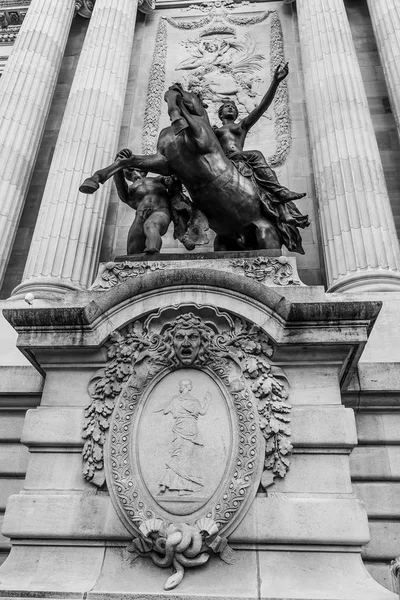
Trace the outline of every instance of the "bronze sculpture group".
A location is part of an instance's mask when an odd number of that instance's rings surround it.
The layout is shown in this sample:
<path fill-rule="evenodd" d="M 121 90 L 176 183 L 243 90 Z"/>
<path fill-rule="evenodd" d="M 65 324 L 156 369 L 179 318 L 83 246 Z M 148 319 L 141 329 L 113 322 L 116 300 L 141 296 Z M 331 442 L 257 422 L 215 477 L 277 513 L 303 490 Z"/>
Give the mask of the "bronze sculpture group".
<path fill-rule="evenodd" d="M 288 76 L 288 64 L 277 68 L 270 86 L 259 105 L 244 118 L 237 123 L 238 111 L 234 102 L 225 101 L 218 112 L 223 126 L 212 128 L 206 109 L 198 95 L 184 90 L 179 83 L 172 85 L 165 94 L 171 125 L 160 132 L 156 153 L 152 155 L 135 155 L 126 149 L 119 152 L 113 164 L 96 172 L 80 186 L 82 193 L 92 193 L 113 175 L 121 200 L 136 209 L 136 217 L 129 234 L 127 254 L 160 252 L 161 239 L 173 219 L 175 227 L 175 236 L 183 242 L 187 249 L 192 249 L 205 226 L 201 218 L 202 213 L 207 219 L 210 227 L 216 234 L 214 249 L 220 251 L 267 249 L 280 249 L 284 245 L 291 251 L 304 253 L 299 229 L 309 226 L 308 217 L 300 213 L 294 202 L 307 194 L 293 192 L 281 185 L 262 153 L 257 150 L 244 150 L 244 143 L 248 132 L 270 106 L 280 82 Z M 148 171 L 160 175 L 155 178 L 145 177 Z M 182 183 L 190 194 L 190 199 L 182 192 Z M 133 182 L 130 186 L 126 183 L 127 178 Z"/>

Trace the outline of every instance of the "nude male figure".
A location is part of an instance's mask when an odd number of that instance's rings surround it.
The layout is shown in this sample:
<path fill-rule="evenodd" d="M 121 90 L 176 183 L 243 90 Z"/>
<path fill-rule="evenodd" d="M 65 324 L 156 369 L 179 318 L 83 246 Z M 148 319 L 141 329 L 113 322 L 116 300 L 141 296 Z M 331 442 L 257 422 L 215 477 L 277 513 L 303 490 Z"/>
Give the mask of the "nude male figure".
<path fill-rule="evenodd" d="M 135 219 L 129 231 L 127 243 L 127 255 L 143 253 L 151 254 L 159 252 L 162 245 L 162 236 L 166 233 L 171 220 L 169 194 L 164 177 L 146 177 L 146 172 L 134 169 L 130 171 L 126 170 L 118 172 L 114 175 L 114 179 L 120 199 L 136 211 Z M 124 149 L 117 153 L 116 159 L 129 157 L 133 153 L 128 149 Z M 132 181 L 131 185 L 128 185 L 127 180 Z"/>
<path fill-rule="evenodd" d="M 237 123 L 238 111 L 235 103 L 230 100 L 223 103 L 218 112 L 222 123 L 222 127 L 214 127 L 214 131 L 227 157 L 231 159 L 242 174 L 248 176 L 252 173 L 259 187 L 273 195 L 273 201 L 283 204 L 304 197 L 306 193 L 295 193 L 280 184 L 275 173 L 269 166 L 263 154 L 257 150 L 243 150 L 246 137 L 249 131 L 267 110 L 272 102 L 279 84 L 287 77 L 289 71 L 287 62 L 286 65 L 277 67 L 270 87 L 258 106 L 253 109 L 247 116 Z"/>

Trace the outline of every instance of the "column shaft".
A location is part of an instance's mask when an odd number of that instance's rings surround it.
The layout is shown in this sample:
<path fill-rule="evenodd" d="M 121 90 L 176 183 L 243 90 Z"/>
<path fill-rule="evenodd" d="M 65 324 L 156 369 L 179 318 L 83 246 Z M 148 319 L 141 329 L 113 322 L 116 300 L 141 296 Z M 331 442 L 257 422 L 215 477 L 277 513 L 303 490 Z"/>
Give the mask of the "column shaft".
<path fill-rule="evenodd" d="M 112 162 L 117 148 L 127 83 L 137 9 L 137 0 L 96 0 L 67 104 L 47 182 L 22 283 L 13 293 L 28 289 L 62 291 L 85 288 L 91 283 L 97 264 L 109 195 L 110 186 L 105 186 L 92 196 L 81 194 L 78 189 L 81 182 L 95 170 Z"/>
<path fill-rule="evenodd" d="M 400 251 L 393 217 L 386 188 L 381 161 L 350 29 L 343 0 L 297 0 L 300 37 L 313 162 L 319 205 L 329 291 L 364 290 L 400 290 Z"/>
<path fill-rule="evenodd" d="M 0 286 L 3 279 L 23 207 L 53 95 L 75 8 L 75 0 L 32 0 L 32 1 L 0 80 L 0 163 L 1 167 L 0 184 Z"/>
<path fill-rule="evenodd" d="M 399 134 L 400 136 L 400 3 L 396 0 L 367 0 L 375 36 L 387 84 L 390 99 Z"/>

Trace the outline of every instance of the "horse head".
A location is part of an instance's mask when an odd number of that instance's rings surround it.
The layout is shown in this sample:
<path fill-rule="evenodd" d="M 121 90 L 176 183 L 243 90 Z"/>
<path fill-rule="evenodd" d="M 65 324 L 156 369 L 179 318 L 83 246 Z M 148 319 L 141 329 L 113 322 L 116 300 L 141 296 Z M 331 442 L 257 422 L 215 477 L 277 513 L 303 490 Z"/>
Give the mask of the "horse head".
<path fill-rule="evenodd" d="M 206 108 L 208 107 L 203 102 L 200 96 L 194 92 L 189 92 L 183 89 L 182 85 L 180 83 L 176 83 L 169 87 L 168 89 L 179 93 L 179 97 L 178 95 L 176 99 L 178 106 L 183 104 L 190 114 L 202 117 L 206 117 L 207 115 Z"/>

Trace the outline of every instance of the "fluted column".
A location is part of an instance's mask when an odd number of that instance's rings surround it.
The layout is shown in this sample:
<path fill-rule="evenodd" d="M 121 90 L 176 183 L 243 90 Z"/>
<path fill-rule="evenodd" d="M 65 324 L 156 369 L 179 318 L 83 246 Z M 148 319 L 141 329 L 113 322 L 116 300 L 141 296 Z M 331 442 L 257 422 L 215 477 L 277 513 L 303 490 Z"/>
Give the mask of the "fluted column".
<path fill-rule="evenodd" d="M 312 155 L 322 229 L 322 234 L 329 291 L 347 291 L 400 290 L 400 258 L 399 245 L 385 182 L 378 148 L 343 0 L 297 0 L 300 37 Z"/>
<path fill-rule="evenodd" d="M 110 189 L 108 184 L 91 196 L 79 192 L 79 184 L 95 170 L 112 162 L 116 153 L 124 104 L 133 39 L 137 7 L 137 0 L 96 0 L 67 104 L 37 221 L 22 284 L 14 290 L 14 294 L 29 290 L 44 295 L 53 291 L 66 291 L 70 289 L 84 289 L 91 283 L 97 265 Z"/>
<path fill-rule="evenodd" d="M 391 104 L 396 122 L 399 135 L 400 135 L 400 4 L 399 0 L 367 0 L 375 36 L 384 72 Z"/>
<path fill-rule="evenodd" d="M 51 103 L 75 8 L 75 0 L 32 0 L 32 1 L 0 80 L 0 288 L 2 282 L 22 211 L 31 176 Z"/>

